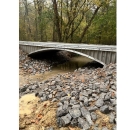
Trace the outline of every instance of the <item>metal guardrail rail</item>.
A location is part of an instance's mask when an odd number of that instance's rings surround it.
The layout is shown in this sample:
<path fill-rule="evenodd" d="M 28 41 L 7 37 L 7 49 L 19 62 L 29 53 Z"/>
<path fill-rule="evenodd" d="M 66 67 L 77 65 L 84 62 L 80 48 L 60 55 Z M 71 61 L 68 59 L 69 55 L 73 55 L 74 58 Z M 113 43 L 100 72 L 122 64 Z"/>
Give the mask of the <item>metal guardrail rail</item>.
<path fill-rule="evenodd" d="M 80 44 L 76 43 L 78 44 L 73 43 L 75 44 L 70 43 L 66 43 L 52 42 L 38 42 L 24 41 L 19 41 L 19 44 L 22 45 L 33 46 L 37 46 L 49 48 L 60 48 L 64 49 L 62 48 L 67 49 L 75 49 L 90 50 L 94 50 L 105 51 L 109 51 L 116 52 L 116 46 L 112 45 L 98 45 L 88 44 L 84 44 L 78 43 Z"/>

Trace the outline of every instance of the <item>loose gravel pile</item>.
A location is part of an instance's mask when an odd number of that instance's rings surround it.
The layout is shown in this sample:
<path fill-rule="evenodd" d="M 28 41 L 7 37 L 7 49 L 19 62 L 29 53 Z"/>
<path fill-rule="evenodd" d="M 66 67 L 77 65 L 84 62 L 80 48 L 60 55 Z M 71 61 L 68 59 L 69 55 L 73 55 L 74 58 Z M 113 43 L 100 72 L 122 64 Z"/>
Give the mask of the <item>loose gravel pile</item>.
<path fill-rule="evenodd" d="M 52 66 L 51 67 L 50 63 L 44 60 L 45 61 L 41 60 L 36 60 L 29 57 L 28 58 L 28 54 L 23 51 L 24 50 L 19 49 L 19 65 L 21 70 L 22 68 L 24 72 L 28 74 L 33 74 L 33 75 L 37 73 L 44 73 L 46 71 L 50 71 Z"/>
<path fill-rule="evenodd" d="M 44 58 L 44 60 L 42 59 L 40 60 L 34 59 L 30 57 L 28 57 L 28 54 L 23 51 L 24 50 L 19 49 L 19 65 L 20 69 L 22 69 L 23 70 L 25 74 L 30 74 L 35 75 L 37 73 L 44 73 L 46 71 L 51 71 L 52 67 L 55 65 L 63 63 L 70 60 L 71 54 L 65 51 L 60 51 L 54 54 L 52 54 L 52 58 L 51 60 L 47 59 Z M 41 56 L 39 55 L 37 58 L 38 58 Z M 46 55 L 48 55 L 47 53 Z"/>
<path fill-rule="evenodd" d="M 57 107 L 56 117 L 58 126 L 61 127 L 67 126 L 69 125 L 73 127 L 77 126 L 82 129 L 84 130 L 88 130 L 93 126 L 93 130 L 98 130 L 98 126 L 95 123 L 98 118 L 99 118 L 96 112 L 99 109 L 101 113 L 106 114 L 109 116 L 109 122 L 114 125 L 112 125 L 112 130 L 116 130 L 116 65 L 114 64 L 110 64 L 102 68 L 98 68 L 94 70 L 85 68 L 84 70 L 80 68 L 72 73 L 67 73 L 63 75 L 57 75 L 57 76 L 43 82 L 37 82 L 30 84 L 24 85 L 23 87 L 19 88 L 20 96 L 30 93 L 33 93 L 41 99 L 41 102 L 49 100 L 53 102 L 58 102 Z M 101 129 L 104 130 L 109 130 L 106 126 Z"/>

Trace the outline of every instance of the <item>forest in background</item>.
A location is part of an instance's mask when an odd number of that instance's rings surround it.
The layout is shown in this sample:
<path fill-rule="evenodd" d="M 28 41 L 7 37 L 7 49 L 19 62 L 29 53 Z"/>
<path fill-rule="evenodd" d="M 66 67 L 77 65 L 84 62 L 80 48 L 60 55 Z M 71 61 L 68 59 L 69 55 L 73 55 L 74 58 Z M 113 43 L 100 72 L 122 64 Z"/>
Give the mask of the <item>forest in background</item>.
<path fill-rule="evenodd" d="M 34 41 L 45 42 L 50 41 L 55 42 L 76 43 L 98 44 L 116 45 L 116 0 L 19 0 L 19 40 L 22 41 Z"/>

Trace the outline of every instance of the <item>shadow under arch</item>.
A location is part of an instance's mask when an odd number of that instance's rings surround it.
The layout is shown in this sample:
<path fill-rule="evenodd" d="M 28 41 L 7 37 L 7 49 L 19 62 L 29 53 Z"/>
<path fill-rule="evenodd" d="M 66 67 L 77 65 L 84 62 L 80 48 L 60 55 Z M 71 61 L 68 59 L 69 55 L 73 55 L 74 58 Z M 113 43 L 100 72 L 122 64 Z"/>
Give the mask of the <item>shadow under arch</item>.
<path fill-rule="evenodd" d="M 56 48 L 43 48 L 45 49 L 40 49 L 32 52 L 27 55 L 30 56 L 37 53 L 42 52 L 43 52 L 47 51 L 45 52 L 53 50 L 59 51 L 62 50 L 67 51 L 73 53 L 78 54 L 82 56 L 86 57 L 95 61 L 98 62 L 104 66 L 106 64 L 101 61 L 86 54 L 73 50 L 68 49 Z"/>

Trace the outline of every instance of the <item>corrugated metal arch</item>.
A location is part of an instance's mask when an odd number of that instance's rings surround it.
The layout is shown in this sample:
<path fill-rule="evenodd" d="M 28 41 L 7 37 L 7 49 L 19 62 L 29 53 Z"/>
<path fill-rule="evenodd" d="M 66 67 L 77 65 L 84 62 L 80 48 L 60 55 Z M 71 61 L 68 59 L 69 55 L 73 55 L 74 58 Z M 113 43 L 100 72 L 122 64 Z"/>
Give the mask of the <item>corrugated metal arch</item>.
<path fill-rule="evenodd" d="M 44 49 L 40 49 L 32 52 L 27 55 L 29 56 L 36 53 L 45 51 L 56 50 L 62 50 L 70 52 L 81 55 L 82 56 L 89 58 L 93 60 L 102 64 L 103 65 L 104 65 L 106 64 L 101 61 L 86 54 L 73 50 L 68 49 L 54 48 L 46 48 Z"/>

